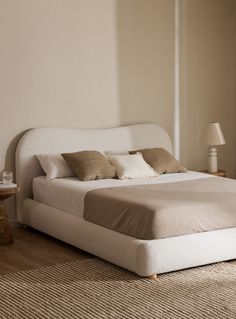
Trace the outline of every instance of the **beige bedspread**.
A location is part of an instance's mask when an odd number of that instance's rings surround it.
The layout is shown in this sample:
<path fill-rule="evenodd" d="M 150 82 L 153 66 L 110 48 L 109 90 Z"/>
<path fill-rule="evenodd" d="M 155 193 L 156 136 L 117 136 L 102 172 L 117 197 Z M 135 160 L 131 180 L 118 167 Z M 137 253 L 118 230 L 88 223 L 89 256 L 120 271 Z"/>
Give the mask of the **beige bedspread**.
<path fill-rule="evenodd" d="M 197 180 L 157 184 L 132 186 L 100 189 L 89 191 L 85 197 L 84 219 L 113 230 L 135 237 L 143 239 L 157 239 L 188 234 L 225 228 L 236 227 L 236 181 L 231 179 L 223 178 L 210 177 Z"/>

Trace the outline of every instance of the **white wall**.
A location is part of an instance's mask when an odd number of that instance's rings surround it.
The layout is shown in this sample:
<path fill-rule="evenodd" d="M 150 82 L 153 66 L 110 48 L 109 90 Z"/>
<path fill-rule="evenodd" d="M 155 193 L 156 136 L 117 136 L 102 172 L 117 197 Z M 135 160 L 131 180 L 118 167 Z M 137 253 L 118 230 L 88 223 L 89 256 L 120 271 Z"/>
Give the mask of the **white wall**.
<path fill-rule="evenodd" d="M 173 138 L 174 96 L 174 0 L 0 0 L 0 106 L 1 116 L 0 171 L 4 169 L 13 169 L 15 149 L 21 133 L 32 127 L 46 126 L 63 127 L 109 127 L 129 123 L 150 121 L 162 124 Z M 206 146 L 201 146 L 198 141 L 201 129 L 207 121 L 220 120 L 228 144 L 220 149 L 220 167 L 227 169 L 229 176 L 235 176 L 236 164 L 234 159 L 236 154 L 235 109 L 236 100 L 235 89 L 236 68 L 234 48 L 235 38 L 235 20 L 232 15 L 236 0 L 181 0 L 181 160 L 191 169 L 206 168 Z M 10 220 L 15 218 L 13 205 L 9 205 Z"/>

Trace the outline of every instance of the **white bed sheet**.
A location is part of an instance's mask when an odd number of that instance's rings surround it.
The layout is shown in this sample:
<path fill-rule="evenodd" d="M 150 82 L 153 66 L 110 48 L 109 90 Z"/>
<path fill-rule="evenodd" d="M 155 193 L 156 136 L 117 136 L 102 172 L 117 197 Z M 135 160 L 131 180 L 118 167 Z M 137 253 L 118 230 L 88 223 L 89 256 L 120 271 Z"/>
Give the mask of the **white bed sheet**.
<path fill-rule="evenodd" d="M 190 171 L 185 173 L 164 174 L 156 178 L 138 179 L 128 179 L 124 180 L 112 179 L 97 180 L 93 181 L 82 182 L 75 178 L 61 178 L 50 180 L 43 176 L 35 177 L 33 180 L 33 198 L 37 201 L 47 205 L 67 212 L 75 215 L 79 217 L 83 217 L 84 205 L 84 198 L 87 192 L 91 190 L 109 187 L 120 187 L 134 185 L 165 183 L 183 181 L 209 177 L 209 175 L 202 173 Z"/>

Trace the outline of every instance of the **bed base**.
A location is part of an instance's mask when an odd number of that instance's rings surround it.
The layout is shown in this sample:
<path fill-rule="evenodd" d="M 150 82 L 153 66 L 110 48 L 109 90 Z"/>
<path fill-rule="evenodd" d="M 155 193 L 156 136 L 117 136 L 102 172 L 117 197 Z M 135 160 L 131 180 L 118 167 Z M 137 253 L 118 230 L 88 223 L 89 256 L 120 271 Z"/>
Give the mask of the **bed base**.
<path fill-rule="evenodd" d="M 149 279 L 152 280 L 157 280 L 158 279 L 158 275 L 156 274 L 154 274 L 146 277 Z"/>
<path fill-rule="evenodd" d="M 82 218 L 76 216 L 67 212 L 53 208 L 35 201 L 31 199 L 27 199 L 24 203 L 23 212 L 23 224 L 30 226 L 45 233 L 121 267 L 129 270 L 141 276 L 149 277 L 151 279 L 157 279 L 157 274 L 208 264 L 232 259 L 236 259 L 236 228 L 232 228 L 206 232 L 155 240 L 142 240 L 125 235 L 86 221 Z"/>

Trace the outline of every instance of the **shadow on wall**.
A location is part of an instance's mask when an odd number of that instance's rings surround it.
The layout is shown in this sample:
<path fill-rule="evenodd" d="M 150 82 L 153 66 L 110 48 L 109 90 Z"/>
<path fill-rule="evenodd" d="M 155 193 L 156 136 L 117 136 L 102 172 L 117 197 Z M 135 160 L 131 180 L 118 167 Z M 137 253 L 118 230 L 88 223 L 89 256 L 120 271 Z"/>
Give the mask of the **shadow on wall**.
<path fill-rule="evenodd" d="M 148 2 L 141 0 L 118 0 L 116 3 L 117 37 L 118 83 L 120 111 L 120 123 L 124 124 L 152 122 L 162 125 L 166 130 L 172 137 L 174 102 L 174 1 L 170 0 L 149 0 Z"/>
<path fill-rule="evenodd" d="M 13 171 L 14 180 L 15 182 L 15 156 L 18 143 L 21 138 L 28 130 L 25 130 L 20 133 L 16 135 L 10 143 L 8 147 L 6 152 L 4 169 L 1 171 L 0 172 L 1 177 L 2 179 L 2 174 L 4 170 Z M 16 201 L 15 197 L 12 197 L 6 201 L 6 208 L 8 213 L 15 212 L 16 210 Z M 16 218 L 12 219 L 12 217 L 10 213 L 10 218 L 9 223 L 10 221 L 11 226 L 15 227 L 17 225 L 15 219 Z"/>
<path fill-rule="evenodd" d="M 7 149 L 5 159 L 4 169 L 0 171 L 1 178 L 2 176 L 3 171 L 7 170 L 8 171 L 13 171 L 14 179 L 15 181 L 15 156 L 18 143 L 21 138 L 28 130 L 25 130 L 20 133 L 16 135 L 10 143 Z"/>

